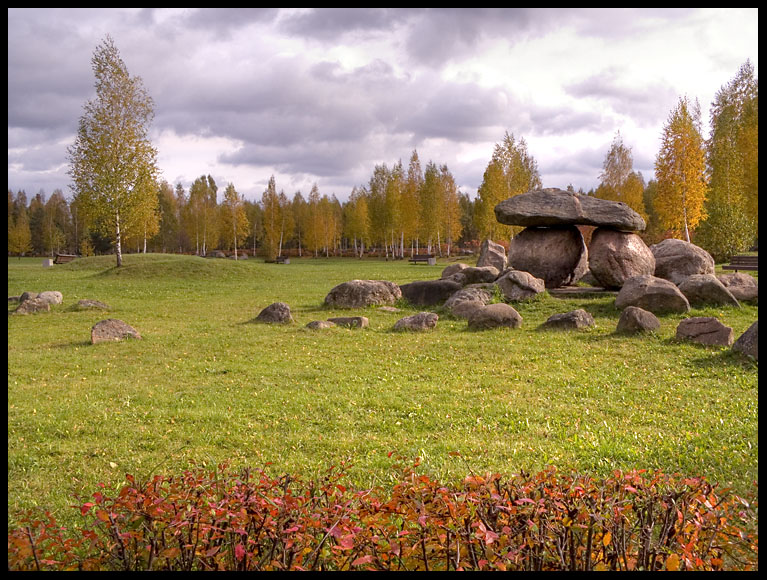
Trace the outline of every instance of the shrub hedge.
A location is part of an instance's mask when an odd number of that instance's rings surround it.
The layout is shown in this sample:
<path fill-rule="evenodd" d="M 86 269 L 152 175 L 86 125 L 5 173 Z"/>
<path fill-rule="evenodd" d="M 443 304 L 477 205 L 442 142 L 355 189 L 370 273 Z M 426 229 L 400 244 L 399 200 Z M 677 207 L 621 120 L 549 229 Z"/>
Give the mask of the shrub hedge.
<path fill-rule="evenodd" d="M 234 473 L 224 464 L 212 470 L 193 465 L 180 476 L 157 476 L 142 482 L 127 474 L 128 484 L 111 494 L 106 486 L 75 506 L 84 518 L 82 528 L 70 531 L 58 525 L 52 516 L 20 515 L 20 525 L 8 533 L 8 561 L 10 570 L 594 570 L 753 570 L 758 568 L 758 506 L 701 478 L 689 478 L 644 471 L 617 472 L 602 481 L 578 474 L 562 474 L 552 467 L 539 473 L 510 476 L 470 474 L 461 485 L 448 487 L 417 471 L 419 462 L 399 457 L 396 467 L 397 480 L 391 489 L 354 490 L 343 484 L 348 465 L 332 466 L 323 476 L 307 482 L 292 476 L 269 476 L 265 468 Z"/>

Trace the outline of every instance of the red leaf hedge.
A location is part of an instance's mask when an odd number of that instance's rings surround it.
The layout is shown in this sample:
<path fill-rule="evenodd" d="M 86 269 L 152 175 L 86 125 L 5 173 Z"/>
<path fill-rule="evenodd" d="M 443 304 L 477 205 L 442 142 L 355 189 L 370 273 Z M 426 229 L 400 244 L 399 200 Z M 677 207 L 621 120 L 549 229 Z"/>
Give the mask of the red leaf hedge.
<path fill-rule="evenodd" d="M 548 469 L 537 474 L 468 476 L 461 486 L 449 487 L 417 472 L 418 460 L 412 465 L 400 465 L 398 481 L 391 489 L 356 490 L 342 484 L 347 467 L 331 468 L 322 479 L 307 481 L 291 476 L 272 477 L 262 470 L 231 473 L 224 464 L 213 471 L 194 467 L 179 476 L 157 476 L 143 483 L 128 475 L 128 484 L 111 497 L 102 490 L 75 507 L 85 520 L 80 530 L 65 530 L 50 516 L 23 515 L 20 526 L 8 533 L 8 561 L 10 570 L 579 570 L 745 570 L 758 568 L 758 506 L 701 478 L 682 478 L 644 471 L 618 472 L 603 480 Z"/>

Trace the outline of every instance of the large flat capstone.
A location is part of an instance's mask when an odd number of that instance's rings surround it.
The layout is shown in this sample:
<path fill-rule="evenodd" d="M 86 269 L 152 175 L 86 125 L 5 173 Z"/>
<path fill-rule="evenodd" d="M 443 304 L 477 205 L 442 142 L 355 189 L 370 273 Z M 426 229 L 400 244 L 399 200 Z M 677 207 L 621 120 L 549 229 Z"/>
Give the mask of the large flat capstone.
<path fill-rule="evenodd" d="M 586 195 L 578 194 L 555 188 L 547 188 L 530 191 L 526 193 L 514 196 L 499 203 L 494 209 L 497 221 L 507 225 L 542 227 L 569 225 L 589 225 L 614 228 L 623 231 L 633 231 L 644 230 L 646 226 L 644 219 L 625 203 L 605 200 Z"/>

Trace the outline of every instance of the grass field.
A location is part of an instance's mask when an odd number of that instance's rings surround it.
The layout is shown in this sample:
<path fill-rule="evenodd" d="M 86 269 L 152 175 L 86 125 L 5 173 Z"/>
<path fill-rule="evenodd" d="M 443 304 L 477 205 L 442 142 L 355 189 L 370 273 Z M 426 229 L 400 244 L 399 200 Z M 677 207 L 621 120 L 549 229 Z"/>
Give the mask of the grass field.
<path fill-rule="evenodd" d="M 75 492 L 88 497 L 100 482 L 119 486 L 127 473 L 144 478 L 154 473 L 179 473 L 193 462 L 260 467 L 271 461 L 270 470 L 312 476 L 343 460 L 352 460 L 351 480 L 362 487 L 390 482 L 391 451 L 422 459 L 422 469 L 447 483 L 463 479 L 469 470 L 508 473 L 536 471 L 549 464 L 601 476 L 618 469 L 646 468 L 702 476 L 750 496 L 758 476 L 758 363 L 725 349 L 678 342 L 673 335 L 683 315 L 661 316 L 661 331 L 650 336 L 628 337 L 614 334 L 619 315 L 612 297 L 562 300 L 549 295 L 515 306 L 523 318 L 522 328 L 475 332 L 441 312 L 437 328 L 429 333 L 396 333 L 391 330 L 397 318 L 419 310 L 402 305 L 404 313 L 389 313 L 373 307 L 354 311 L 326 310 L 322 300 L 334 285 L 352 279 L 386 279 L 397 283 L 438 278 L 447 261 L 431 266 L 370 259 L 292 259 L 289 265 L 153 254 L 125 256 L 124 267 L 116 270 L 113 256 L 82 259 L 44 269 L 40 259 L 8 259 L 8 295 L 47 290 L 62 291 L 64 302 L 47 313 L 8 317 L 8 492 L 9 526 L 18 508 L 49 507 L 61 523 L 71 522 Z M 90 326 L 105 318 L 118 318 L 137 328 L 144 339 L 90 345 Z M 580 332 L 541 331 L 537 328 L 552 314 L 583 307 L 595 317 L 596 328 Z M 758 318 L 758 306 L 694 309 L 689 316 L 717 316 L 739 336 Z M 277 326 L 250 323 L 261 309 L 278 300 L 290 304 L 295 325 Z M 355 314 L 370 318 L 370 329 L 335 328 L 318 332 L 304 328 L 308 321 Z M 108 312 L 72 310 L 81 298 L 99 299 L 112 307 Z"/>

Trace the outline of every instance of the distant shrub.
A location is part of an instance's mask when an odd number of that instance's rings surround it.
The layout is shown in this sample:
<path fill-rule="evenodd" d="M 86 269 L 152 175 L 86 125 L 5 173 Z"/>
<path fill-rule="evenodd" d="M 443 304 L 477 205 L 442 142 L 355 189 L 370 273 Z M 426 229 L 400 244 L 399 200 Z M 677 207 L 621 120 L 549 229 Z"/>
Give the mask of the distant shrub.
<path fill-rule="evenodd" d="M 577 570 L 692 570 L 757 569 L 758 549 L 757 506 L 700 478 L 674 478 L 659 472 L 617 472 L 602 481 L 579 475 L 564 475 L 551 468 L 537 474 L 470 476 L 455 490 L 417 472 L 418 460 L 412 465 L 398 465 L 398 480 L 388 492 L 382 489 L 353 490 L 342 484 L 347 467 L 331 467 L 322 478 L 306 482 L 291 476 L 271 477 L 263 469 L 232 474 L 224 464 L 213 471 L 194 467 L 177 477 L 157 476 L 141 484 L 128 474 L 128 483 L 111 498 L 103 485 L 88 501 L 76 506 L 86 521 L 80 530 L 65 530 L 48 514 L 43 517 L 26 516 L 8 535 L 8 561 L 10 570 Z"/>

